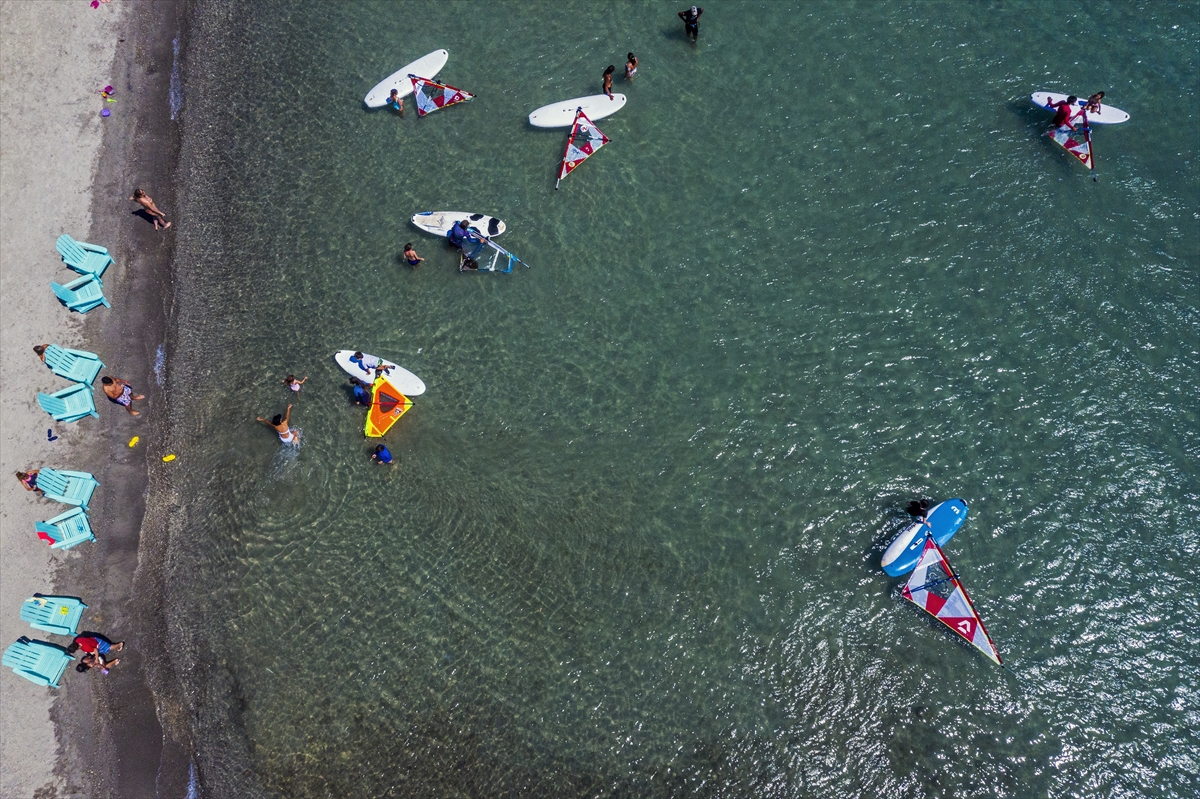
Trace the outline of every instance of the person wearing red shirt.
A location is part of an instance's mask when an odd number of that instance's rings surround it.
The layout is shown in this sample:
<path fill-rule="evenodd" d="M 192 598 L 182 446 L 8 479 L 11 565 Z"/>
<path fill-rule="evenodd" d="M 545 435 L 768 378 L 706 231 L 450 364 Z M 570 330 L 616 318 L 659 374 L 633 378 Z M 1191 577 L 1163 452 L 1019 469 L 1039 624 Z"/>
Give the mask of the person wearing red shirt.
<path fill-rule="evenodd" d="M 1056 111 L 1055 117 L 1052 122 L 1052 129 L 1057 129 L 1063 127 L 1067 127 L 1074 130 L 1071 120 L 1075 114 L 1075 106 L 1078 98 L 1072 95 L 1068 97 L 1066 101 L 1060 101 L 1052 106 Z"/>

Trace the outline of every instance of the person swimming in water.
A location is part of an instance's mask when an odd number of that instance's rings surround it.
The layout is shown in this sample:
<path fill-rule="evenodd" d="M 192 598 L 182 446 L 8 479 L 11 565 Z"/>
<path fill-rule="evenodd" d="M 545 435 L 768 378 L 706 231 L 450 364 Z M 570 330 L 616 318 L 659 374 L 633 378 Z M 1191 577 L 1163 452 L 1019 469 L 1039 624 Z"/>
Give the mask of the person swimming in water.
<path fill-rule="evenodd" d="M 610 100 L 615 99 L 612 92 L 612 76 L 615 71 L 615 65 L 609 65 L 605 70 L 603 74 L 603 91 Z"/>
<path fill-rule="evenodd" d="M 412 242 L 406 243 L 403 254 L 404 257 L 409 266 L 415 268 L 425 259 L 420 257 L 413 248 Z"/>
<path fill-rule="evenodd" d="M 393 456 L 384 444 L 378 444 L 375 448 L 370 460 L 377 462 L 381 465 L 395 465 Z"/>
<path fill-rule="evenodd" d="M 387 105 L 397 112 L 403 119 L 404 115 L 404 107 L 402 98 L 399 97 L 398 93 L 398 89 L 393 88 L 387 101 Z"/>
<path fill-rule="evenodd" d="M 627 81 L 632 81 L 637 71 L 638 64 L 638 60 L 634 53 L 630 52 L 627 55 L 627 61 L 625 67 L 625 74 L 624 76 Z"/>
<path fill-rule="evenodd" d="M 294 445 L 299 443 L 299 431 L 289 426 L 290 420 L 290 413 L 293 406 L 289 404 L 284 415 L 276 415 L 269 421 L 261 417 L 257 417 L 257 421 L 264 423 L 276 431 L 281 443 Z"/>
<path fill-rule="evenodd" d="M 370 406 L 372 401 L 371 392 L 370 387 L 356 381 L 353 386 L 352 392 L 355 404 L 365 406 Z"/>
<path fill-rule="evenodd" d="M 281 382 L 294 392 L 300 392 L 302 384 L 306 382 L 307 376 L 302 379 L 297 379 L 294 375 L 290 374 Z"/>

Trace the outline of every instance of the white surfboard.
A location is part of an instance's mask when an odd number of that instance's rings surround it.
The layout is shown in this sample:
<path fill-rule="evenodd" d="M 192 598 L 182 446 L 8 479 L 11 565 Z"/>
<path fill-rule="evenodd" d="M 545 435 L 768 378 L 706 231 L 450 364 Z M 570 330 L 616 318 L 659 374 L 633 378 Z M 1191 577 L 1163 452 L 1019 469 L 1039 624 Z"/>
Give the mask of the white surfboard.
<path fill-rule="evenodd" d="M 499 236 L 505 232 L 506 226 L 502 220 L 483 214 L 453 211 L 428 211 L 414 214 L 410 221 L 417 227 L 429 233 L 444 237 L 453 225 L 464 219 L 468 221 L 469 225 L 489 237 Z"/>
<path fill-rule="evenodd" d="M 381 358 L 388 378 L 395 386 L 407 396 L 414 397 L 423 394 L 426 390 L 425 384 L 414 374 L 391 362 Z M 335 363 L 352 377 L 361 382 L 368 385 L 372 384 L 375 377 L 374 370 L 364 369 L 357 361 L 351 360 L 356 350 L 341 350 L 334 354 Z"/>
<path fill-rule="evenodd" d="M 620 110 L 626 104 L 626 95 L 615 93 L 612 99 L 603 94 L 571 99 L 541 107 L 531 113 L 528 118 L 531 125 L 542 128 L 569 127 L 573 124 L 577 108 L 581 107 L 588 118 L 594 121 L 610 116 Z"/>
<path fill-rule="evenodd" d="M 1102 101 L 1100 113 L 1096 114 L 1088 112 L 1087 117 L 1089 123 L 1102 124 L 1117 124 L 1125 122 L 1131 118 L 1129 114 L 1117 108 L 1108 105 Z M 1034 92 L 1030 97 L 1031 103 L 1046 110 L 1053 110 L 1047 107 L 1051 103 L 1056 103 L 1067 100 L 1068 95 L 1048 92 Z M 1082 109 L 1087 103 L 1087 97 L 1077 97 L 1077 106 Z"/>
<path fill-rule="evenodd" d="M 397 89 L 400 99 L 412 94 L 412 83 L 408 76 L 412 74 L 426 78 L 432 78 L 444 67 L 448 60 L 448 50 L 442 49 L 428 54 L 404 66 L 384 79 L 369 92 L 364 99 L 365 104 L 372 108 L 382 107 L 386 105 L 392 89 Z"/>

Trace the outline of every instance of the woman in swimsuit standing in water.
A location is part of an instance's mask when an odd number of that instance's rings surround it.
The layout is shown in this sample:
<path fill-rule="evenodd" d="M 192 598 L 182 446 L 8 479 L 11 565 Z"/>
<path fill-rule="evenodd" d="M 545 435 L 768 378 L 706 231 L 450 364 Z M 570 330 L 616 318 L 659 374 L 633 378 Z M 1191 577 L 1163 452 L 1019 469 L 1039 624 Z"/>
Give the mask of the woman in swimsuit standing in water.
<path fill-rule="evenodd" d="M 624 76 L 627 81 L 632 81 L 637 71 L 638 63 L 638 58 L 631 52 L 627 54 L 627 62 L 625 66 L 625 74 Z"/>
<path fill-rule="evenodd" d="M 257 417 L 257 421 L 261 422 L 269 426 L 276 431 L 281 442 L 285 444 L 298 444 L 299 436 L 299 432 L 289 426 L 290 418 L 290 413 L 293 406 L 289 404 L 284 415 L 276 415 L 269 421 L 261 417 Z"/>
<path fill-rule="evenodd" d="M 612 76 L 615 71 L 615 65 L 609 65 L 603 73 L 603 92 L 607 95 L 610 100 L 614 99 L 612 91 Z"/>

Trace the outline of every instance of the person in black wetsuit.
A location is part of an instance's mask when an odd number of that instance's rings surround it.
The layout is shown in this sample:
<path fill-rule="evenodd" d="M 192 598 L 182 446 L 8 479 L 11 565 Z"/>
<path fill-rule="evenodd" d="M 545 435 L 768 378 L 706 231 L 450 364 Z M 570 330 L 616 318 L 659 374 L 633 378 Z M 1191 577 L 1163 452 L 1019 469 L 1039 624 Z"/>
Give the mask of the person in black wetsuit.
<path fill-rule="evenodd" d="M 677 14 L 685 22 L 685 35 L 689 37 L 695 42 L 698 38 L 698 20 L 704 9 L 693 5 L 688 9 Z"/>

